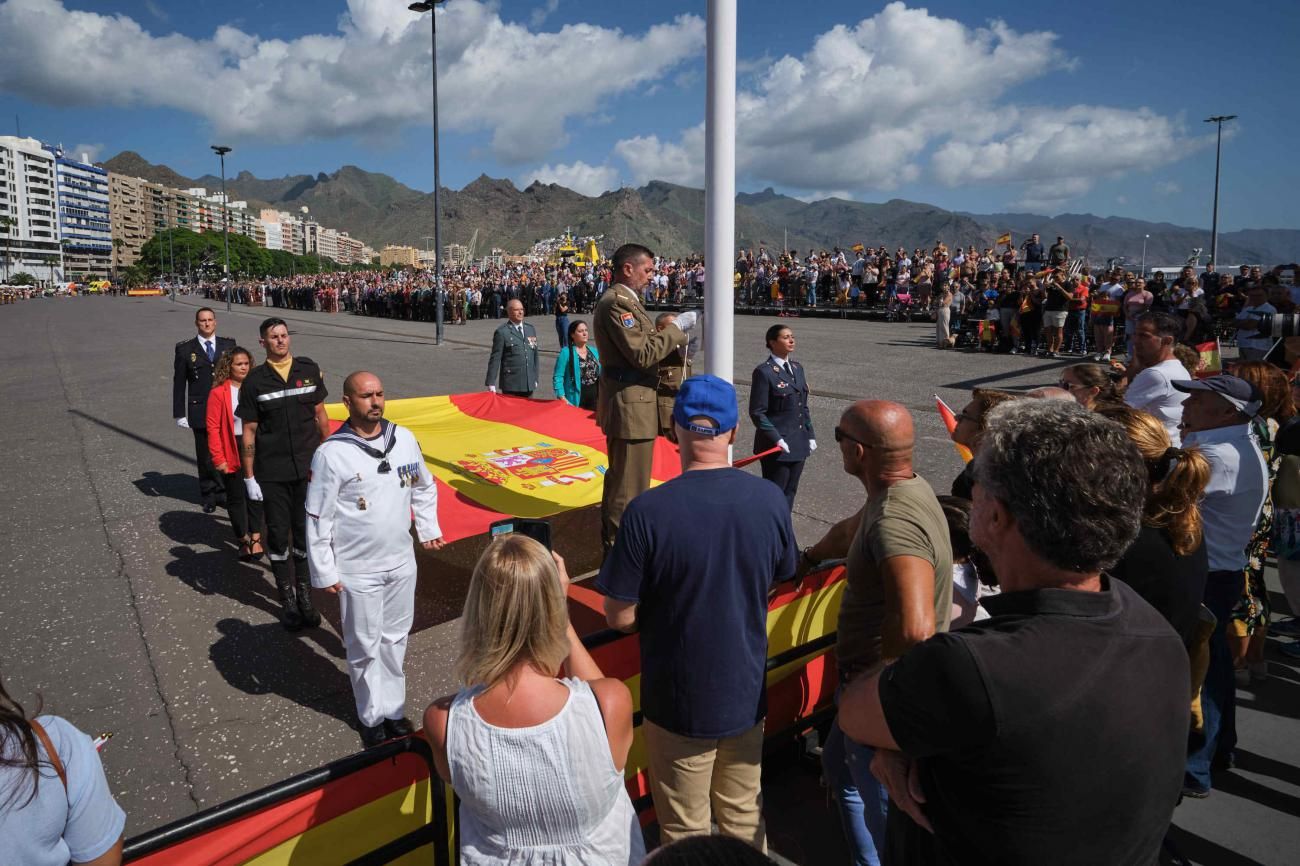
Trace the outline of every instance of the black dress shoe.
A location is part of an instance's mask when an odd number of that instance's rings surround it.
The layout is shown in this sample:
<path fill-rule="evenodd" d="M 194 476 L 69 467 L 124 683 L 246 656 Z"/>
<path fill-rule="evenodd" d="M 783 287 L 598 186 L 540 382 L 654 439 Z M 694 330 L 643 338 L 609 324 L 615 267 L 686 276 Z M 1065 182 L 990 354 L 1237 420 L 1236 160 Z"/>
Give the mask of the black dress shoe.
<path fill-rule="evenodd" d="M 367 749 L 375 747 L 386 741 L 389 737 L 386 731 L 386 726 L 382 723 L 374 726 L 369 726 L 361 725 L 360 730 L 363 747 Z"/>
<path fill-rule="evenodd" d="M 210 514 L 214 513 L 216 509 L 216 505 L 211 502 L 205 502 L 202 507 L 203 514 Z"/>
<path fill-rule="evenodd" d="M 412 735 L 414 731 L 412 724 L 405 718 L 398 719 L 389 719 L 384 721 L 383 726 L 387 734 L 387 738 L 399 738 Z"/>

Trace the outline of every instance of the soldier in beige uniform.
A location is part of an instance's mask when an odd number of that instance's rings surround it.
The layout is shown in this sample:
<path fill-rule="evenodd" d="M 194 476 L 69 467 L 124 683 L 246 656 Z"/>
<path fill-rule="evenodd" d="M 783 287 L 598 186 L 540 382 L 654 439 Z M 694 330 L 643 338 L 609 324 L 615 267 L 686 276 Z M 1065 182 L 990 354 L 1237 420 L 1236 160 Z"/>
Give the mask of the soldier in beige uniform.
<path fill-rule="evenodd" d="M 676 442 L 672 414 L 677 394 L 683 381 L 692 375 L 692 363 L 687 357 L 687 349 L 683 348 L 674 353 L 670 353 L 658 366 L 658 376 L 657 399 L 659 419 L 659 435 Z M 662 331 L 666 326 L 675 322 L 678 314 L 671 312 L 659 313 L 655 320 L 656 331 Z"/>
<path fill-rule="evenodd" d="M 686 344 L 686 332 L 695 327 L 696 313 L 682 313 L 678 321 L 657 332 L 639 298 L 655 271 L 653 252 L 639 244 L 624 244 L 614 253 L 613 264 L 614 284 L 600 297 L 593 314 L 592 328 L 602 365 L 599 387 L 597 420 L 606 436 L 608 467 L 604 480 L 602 502 L 602 546 L 607 550 L 612 546 L 624 510 L 633 497 L 649 488 L 653 456 L 654 440 L 660 429 L 657 395 L 659 383 L 658 364 Z"/>

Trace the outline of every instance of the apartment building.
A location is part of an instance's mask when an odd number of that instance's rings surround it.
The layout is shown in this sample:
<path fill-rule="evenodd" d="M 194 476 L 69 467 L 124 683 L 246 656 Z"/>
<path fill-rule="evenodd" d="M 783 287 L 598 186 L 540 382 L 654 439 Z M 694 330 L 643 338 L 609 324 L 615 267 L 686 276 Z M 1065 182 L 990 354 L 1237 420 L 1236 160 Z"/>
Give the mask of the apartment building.
<path fill-rule="evenodd" d="M 112 267 L 112 250 L 109 209 L 108 174 L 106 170 L 90 163 L 89 156 L 83 154 L 81 160 L 74 159 L 58 147 L 45 144 L 44 149 L 55 158 L 56 198 L 60 241 L 62 249 L 63 272 L 67 278 L 108 277 Z"/>
<path fill-rule="evenodd" d="M 383 247 L 379 254 L 381 267 L 397 266 L 403 268 L 416 267 L 418 263 L 418 250 L 412 246 L 394 245 L 390 244 Z"/>
<path fill-rule="evenodd" d="M 62 277 L 59 225 L 57 206 L 57 168 L 55 158 L 37 139 L 0 135 L 0 227 L 8 230 L 0 232 L 0 254 L 4 262 L 0 277 L 6 280 L 13 272 L 26 271 L 41 279 L 57 280 Z"/>

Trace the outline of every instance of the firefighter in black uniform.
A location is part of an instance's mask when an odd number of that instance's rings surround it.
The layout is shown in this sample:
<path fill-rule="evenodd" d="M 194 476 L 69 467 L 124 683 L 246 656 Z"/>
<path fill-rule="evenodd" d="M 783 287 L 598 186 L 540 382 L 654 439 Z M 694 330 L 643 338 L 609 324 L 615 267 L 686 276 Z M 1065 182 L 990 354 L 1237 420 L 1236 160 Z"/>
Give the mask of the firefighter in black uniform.
<path fill-rule="evenodd" d="M 305 520 L 305 501 L 311 462 L 318 445 L 329 435 L 329 420 L 323 407 L 327 392 L 319 366 L 309 359 L 290 355 L 290 336 L 284 319 L 268 318 L 260 326 L 261 342 L 267 352 L 267 362 L 251 371 L 240 390 L 237 413 L 243 424 L 241 453 L 247 492 L 251 499 L 263 501 L 266 524 L 266 548 L 282 603 L 281 622 L 289 631 L 318 626 L 322 619 L 311 603 Z"/>

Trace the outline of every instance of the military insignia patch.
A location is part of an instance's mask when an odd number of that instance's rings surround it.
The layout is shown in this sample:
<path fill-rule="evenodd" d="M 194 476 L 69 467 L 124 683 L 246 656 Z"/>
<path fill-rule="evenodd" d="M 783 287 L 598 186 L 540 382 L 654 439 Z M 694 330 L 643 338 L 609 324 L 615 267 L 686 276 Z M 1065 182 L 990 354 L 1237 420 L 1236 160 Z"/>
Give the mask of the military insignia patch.
<path fill-rule="evenodd" d="M 636 326 L 636 316 L 632 313 L 625 313 L 621 315 L 620 320 L 623 327 L 630 329 Z"/>
<path fill-rule="evenodd" d="M 191 353 L 190 358 L 191 363 L 195 363 L 197 360 L 197 354 L 195 353 Z"/>

